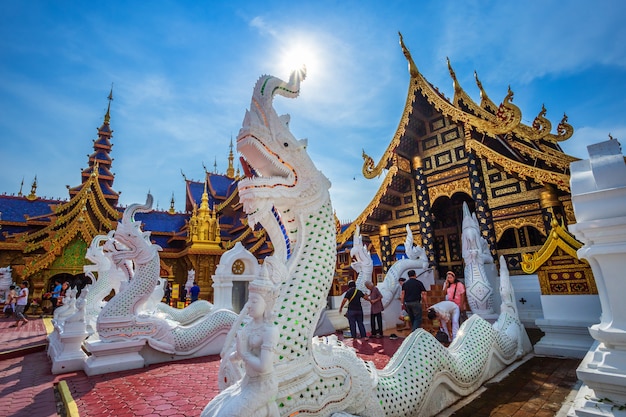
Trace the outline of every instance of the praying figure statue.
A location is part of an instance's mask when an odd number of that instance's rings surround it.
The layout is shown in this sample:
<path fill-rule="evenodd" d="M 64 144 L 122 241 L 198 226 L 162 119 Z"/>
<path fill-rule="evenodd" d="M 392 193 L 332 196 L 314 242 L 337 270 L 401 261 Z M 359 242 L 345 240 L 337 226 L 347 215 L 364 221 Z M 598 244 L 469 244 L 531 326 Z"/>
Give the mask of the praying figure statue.
<path fill-rule="evenodd" d="M 230 361 L 237 367 L 242 366 L 244 371 L 243 377 L 220 393 L 206 406 L 201 415 L 203 417 L 213 416 L 226 417 L 244 417 L 279 416 L 279 410 L 275 400 L 278 390 L 278 382 L 274 373 L 274 350 L 279 337 L 279 330 L 273 323 L 273 309 L 278 292 L 277 288 L 267 275 L 267 269 L 263 268 L 262 276 L 249 283 L 249 298 L 242 311 L 244 325 L 236 328 L 237 322 L 234 326 L 235 348 L 222 357 L 222 361 Z"/>

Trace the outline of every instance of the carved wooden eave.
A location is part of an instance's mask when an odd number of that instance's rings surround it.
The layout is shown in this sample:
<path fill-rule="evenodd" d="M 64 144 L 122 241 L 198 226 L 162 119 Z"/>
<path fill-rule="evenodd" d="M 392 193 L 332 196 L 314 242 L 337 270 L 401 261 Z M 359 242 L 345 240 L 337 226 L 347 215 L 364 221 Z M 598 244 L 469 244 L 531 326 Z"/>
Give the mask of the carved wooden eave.
<path fill-rule="evenodd" d="M 522 254 L 523 259 L 521 263 L 522 269 L 525 273 L 530 274 L 535 272 L 553 255 L 557 248 L 561 248 L 566 253 L 572 257 L 578 259 L 577 254 L 577 250 L 581 248 L 582 244 L 573 237 L 567 230 L 564 225 L 561 225 L 554 219 L 551 224 L 552 228 L 543 246 L 535 254 Z M 581 262 L 587 262 L 583 260 Z"/>
<path fill-rule="evenodd" d="M 50 216 L 52 220 L 47 226 L 33 233 L 27 233 L 19 236 L 17 240 L 24 245 L 23 253 L 32 253 L 39 250 L 46 251 L 40 255 L 34 255 L 26 264 L 21 274 L 24 279 L 51 266 L 55 259 L 63 254 L 63 250 L 77 237 L 81 236 L 83 241 L 89 244 L 96 235 L 107 233 L 115 228 L 121 213 L 111 206 L 103 194 L 98 181 L 98 174 L 95 170 L 83 185 L 82 189 L 67 202 L 56 206 Z"/>
<path fill-rule="evenodd" d="M 365 223 L 368 218 L 379 204 L 381 199 L 388 189 L 394 177 L 398 173 L 398 169 L 395 165 L 390 167 L 385 178 L 382 183 L 377 192 L 365 209 L 362 212 L 343 232 L 337 235 L 337 244 L 341 245 L 352 237 L 357 226 L 360 226 Z"/>

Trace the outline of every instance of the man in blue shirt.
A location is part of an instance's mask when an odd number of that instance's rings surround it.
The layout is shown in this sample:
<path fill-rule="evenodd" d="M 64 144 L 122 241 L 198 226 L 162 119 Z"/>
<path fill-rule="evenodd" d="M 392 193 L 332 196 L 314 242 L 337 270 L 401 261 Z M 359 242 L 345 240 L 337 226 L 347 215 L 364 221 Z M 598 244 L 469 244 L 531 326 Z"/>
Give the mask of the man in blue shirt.
<path fill-rule="evenodd" d="M 200 292 L 200 288 L 197 283 L 194 280 L 192 288 L 190 290 L 191 300 L 190 302 L 192 303 L 198 300 Z"/>

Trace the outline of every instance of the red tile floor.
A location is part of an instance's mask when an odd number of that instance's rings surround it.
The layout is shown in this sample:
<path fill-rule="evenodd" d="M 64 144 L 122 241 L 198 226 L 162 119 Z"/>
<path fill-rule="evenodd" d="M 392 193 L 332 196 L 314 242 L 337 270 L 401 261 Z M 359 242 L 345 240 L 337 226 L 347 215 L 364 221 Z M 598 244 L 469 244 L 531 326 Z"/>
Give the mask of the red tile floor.
<path fill-rule="evenodd" d="M 205 405 L 218 393 L 216 377 L 219 366 L 219 355 L 150 366 L 142 369 L 89 377 L 82 372 L 53 376 L 50 371 L 51 364 L 42 348 L 45 337 L 45 328 L 41 319 L 33 318 L 25 327 L 16 329 L 7 327 L 13 323 L 3 319 L 0 323 L 0 410 L 0 416 L 23 417 L 42 417 L 58 415 L 54 389 L 54 384 L 62 379 L 66 382 L 82 417 L 95 416 L 198 416 Z M 514 416 L 518 417 L 555 415 L 560 405 L 576 383 L 575 369 L 579 361 L 569 359 L 531 358 L 504 380 L 486 385 L 486 389 L 466 406 L 447 415 L 470 416 Z M 388 338 L 364 340 L 346 339 L 346 344 L 354 347 L 363 359 L 374 362 L 377 368 L 382 368 L 401 343 L 406 332 L 397 332 L 400 338 L 393 340 Z M 26 351 L 15 350 L 22 347 L 31 347 Z"/>

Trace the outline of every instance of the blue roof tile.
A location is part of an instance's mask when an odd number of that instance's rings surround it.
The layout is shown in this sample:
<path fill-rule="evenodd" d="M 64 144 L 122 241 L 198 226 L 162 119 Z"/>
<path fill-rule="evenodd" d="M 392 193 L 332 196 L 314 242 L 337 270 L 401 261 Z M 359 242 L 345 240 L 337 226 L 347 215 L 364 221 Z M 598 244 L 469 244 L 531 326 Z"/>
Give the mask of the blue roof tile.
<path fill-rule="evenodd" d="M 61 203 L 61 201 L 55 200 L 47 200 L 38 199 L 31 201 L 24 197 L 0 196 L 0 211 L 2 215 L 1 219 L 4 221 L 19 222 L 27 222 L 23 214 L 27 214 L 31 217 L 35 217 L 52 213 L 51 204 L 53 205 Z"/>

